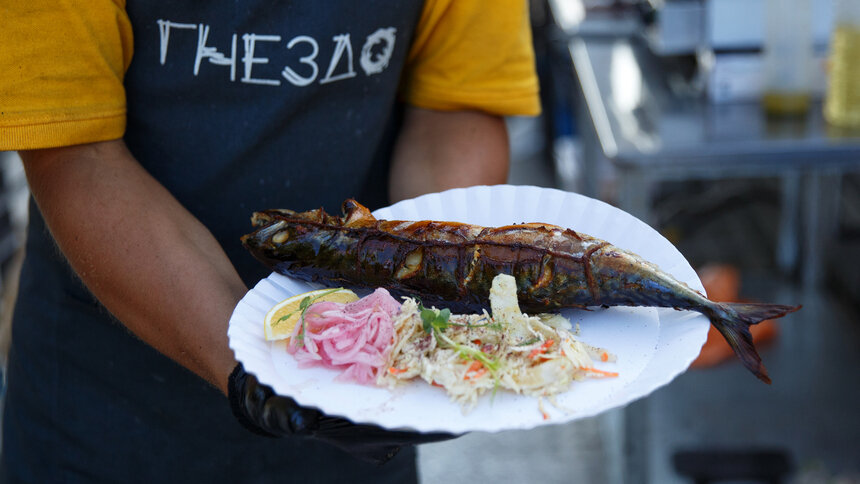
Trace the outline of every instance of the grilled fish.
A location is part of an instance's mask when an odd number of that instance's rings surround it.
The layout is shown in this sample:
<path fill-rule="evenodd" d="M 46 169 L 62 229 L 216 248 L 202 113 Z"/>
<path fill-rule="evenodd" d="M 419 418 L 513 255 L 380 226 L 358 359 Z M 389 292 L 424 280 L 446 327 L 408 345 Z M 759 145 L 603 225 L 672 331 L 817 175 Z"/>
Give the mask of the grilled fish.
<path fill-rule="evenodd" d="M 367 288 L 384 287 L 396 295 L 419 296 L 423 301 L 458 312 L 476 312 L 489 307 L 489 293 L 493 278 L 502 272 L 516 278 L 519 303 L 524 311 L 538 313 L 573 307 L 606 306 L 641 306 L 666 307 L 701 312 L 720 331 L 747 369 L 764 382 L 771 382 L 753 345 L 748 326 L 795 311 L 801 306 L 767 304 L 714 302 L 637 255 L 599 239 L 569 229 L 543 223 L 530 223 L 490 228 L 460 223 L 436 221 L 395 221 L 377 220 L 366 207 L 351 199 L 343 203 L 343 216 L 332 216 L 320 209 L 303 212 L 276 209 L 253 213 L 252 221 L 257 230 L 242 237 L 242 243 L 255 257 L 276 272 L 309 282 Z"/>

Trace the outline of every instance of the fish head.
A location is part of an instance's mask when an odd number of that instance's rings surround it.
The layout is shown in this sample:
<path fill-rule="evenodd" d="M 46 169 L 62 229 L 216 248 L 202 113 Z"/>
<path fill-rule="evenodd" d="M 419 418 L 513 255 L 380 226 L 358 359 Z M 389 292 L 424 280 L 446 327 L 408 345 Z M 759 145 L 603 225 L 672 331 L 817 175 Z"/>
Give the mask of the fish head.
<path fill-rule="evenodd" d="M 320 227 L 336 226 L 343 226 L 343 218 L 328 215 L 322 208 L 303 212 L 297 212 L 285 209 L 272 209 L 253 213 L 251 221 L 256 230 L 241 237 L 242 244 L 253 256 L 268 266 L 272 268 L 286 260 L 297 259 L 300 255 L 293 253 L 307 247 L 307 240 L 319 231 Z"/>

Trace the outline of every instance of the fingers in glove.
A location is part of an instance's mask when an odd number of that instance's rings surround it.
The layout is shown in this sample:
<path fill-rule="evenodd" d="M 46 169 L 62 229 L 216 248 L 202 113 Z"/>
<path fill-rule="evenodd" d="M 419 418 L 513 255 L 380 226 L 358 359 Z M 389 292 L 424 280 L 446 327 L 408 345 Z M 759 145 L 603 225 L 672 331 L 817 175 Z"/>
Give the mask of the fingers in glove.
<path fill-rule="evenodd" d="M 446 433 L 424 433 L 396 430 L 387 430 L 375 425 L 365 424 L 355 424 L 346 419 L 326 416 L 316 409 L 301 406 L 292 398 L 276 395 L 272 388 L 259 382 L 255 376 L 246 372 L 240 363 L 229 378 L 229 397 L 234 413 L 242 424 L 254 432 L 268 436 L 305 435 L 329 443 L 367 462 L 382 464 L 393 458 L 402 446 L 447 440 L 457 436 Z"/>
<path fill-rule="evenodd" d="M 230 402 L 234 414 L 242 425 L 254 432 L 263 435 L 275 436 L 294 435 L 310 435 L 317 427 L 317 423 L 322 414 L 318 410 L 300 406 L 292 398 L 276 395 L 272 388 L 259 382 L 255 376 L 246 372 L 240 363 L 234 370 L 230 376 L 228 389 Z"/>

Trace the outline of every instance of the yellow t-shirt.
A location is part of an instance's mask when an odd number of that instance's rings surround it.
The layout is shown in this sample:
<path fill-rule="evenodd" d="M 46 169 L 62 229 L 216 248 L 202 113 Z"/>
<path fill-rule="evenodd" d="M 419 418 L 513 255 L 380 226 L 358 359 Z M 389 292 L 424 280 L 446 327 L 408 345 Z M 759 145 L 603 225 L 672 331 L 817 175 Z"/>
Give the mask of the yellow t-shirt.
<path fill-rule="evenodd" d="M 500 115 L 537 115 L 540 111 L 527 0 L 427 0 L 407 60 L 405 76 L 400 95 L 409 104 L 425 108 L 443 110 L 476 109 Z"/>
<path fill-rule="evenodd" d="M 88 0 L 86 9 L 73 0 L 10 0 L 0 7 L 0 17 L 9 19 L 0 30 L 0 64 L 4 71 L 0 78 L 0 150 L 21 150 L 70 145 L 121 138 L 125 130 L 125 95 L 123 79 L 133 54 L 132 29 L 126 13 L 124 0 Z M 526 0 L 426 0 L 407 60 L 400 95 L 405 102 L 423 108 L 442 110 L 479 110 L 500 115 L 534 115 L 539 113 L 538 89 Z"/>

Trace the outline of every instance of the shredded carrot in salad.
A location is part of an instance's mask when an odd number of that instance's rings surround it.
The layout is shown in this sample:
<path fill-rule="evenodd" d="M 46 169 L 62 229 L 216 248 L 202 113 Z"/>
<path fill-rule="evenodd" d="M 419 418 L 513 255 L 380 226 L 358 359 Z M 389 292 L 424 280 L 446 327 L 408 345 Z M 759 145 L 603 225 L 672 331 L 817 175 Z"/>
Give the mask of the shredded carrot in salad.
<path fill-rule="evenodd" d="M 595 368 L 594 361 L 609 362 L 616 360 L 607 350 L 590 346 L 577 340 L 568 321 L 563 320 L 566 325 L 559 325 L 559 316 L 547 317 L 531 316 L 521 313 L 517 304 L 515 285 L 504 281 L 497 287 L 496 280 L 510 276 L 499 275 L 494 281 L 490 297 L 492 314 L 455 315 L 446 310 L 426 308 L 414 299 L 404 298 L 400 314 L 394 318 L 395 341 L 384 366 L 387 370 L 378 372 L 377 385 L 394 386 L 417 375 L 431 385 L 443 388 L 466 412 L 475 406 L 480 395 L 502 389 L 537 397 L 552 397 L 567 390 L 575 381 L 591 378 L 617 377 L 619 373 Z M 550 415 L 541 409 L 547 419 Z"/>

